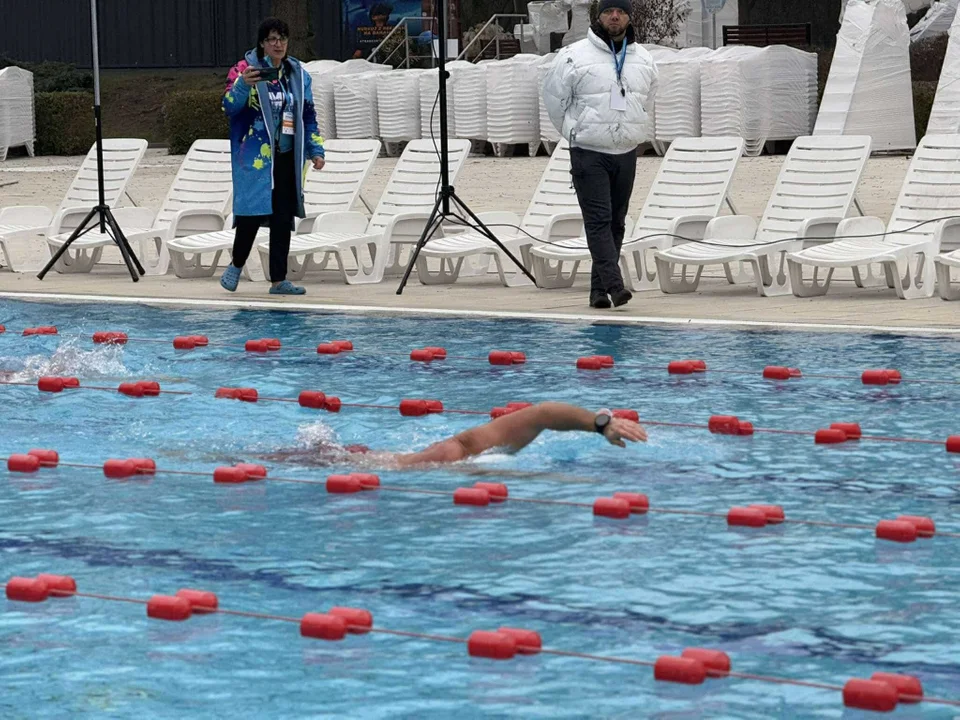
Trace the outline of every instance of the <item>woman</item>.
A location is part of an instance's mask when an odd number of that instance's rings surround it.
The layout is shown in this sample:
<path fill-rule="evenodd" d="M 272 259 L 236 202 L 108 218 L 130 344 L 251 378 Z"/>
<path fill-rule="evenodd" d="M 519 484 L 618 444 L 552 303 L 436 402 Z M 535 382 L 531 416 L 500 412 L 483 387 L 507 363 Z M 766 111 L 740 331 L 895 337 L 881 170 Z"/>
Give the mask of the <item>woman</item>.
<path fill-rule="evenodd" d="M 259 27 L 257 45 L 230 71 L 222 105 L 230 123 L 233 181 L 233 206 L 235 235 L 232 260 L 220 278 L 221 285 L 231 292 L 236 290 L 242 269 L 251 251 L 260 226 L 270 226 L 270 294 L 299 295 L 306 291 L 286 279 L 289 248 L 294 216 L 305 217 L 302 183 L 310 160 L 317 171 L 324 167 L 323 140 L 319 134 L 312 92 L 312 80 L 296 59 L 287 56 L 289 26 L 277 18 L 266 18 Z"/>

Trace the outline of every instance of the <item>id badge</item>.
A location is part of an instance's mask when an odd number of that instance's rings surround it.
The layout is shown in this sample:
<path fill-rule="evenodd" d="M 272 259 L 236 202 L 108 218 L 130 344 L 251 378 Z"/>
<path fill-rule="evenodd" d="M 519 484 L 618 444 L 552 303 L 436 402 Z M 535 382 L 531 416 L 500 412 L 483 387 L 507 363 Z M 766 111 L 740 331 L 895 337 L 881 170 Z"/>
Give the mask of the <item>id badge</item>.
<path fill-rule="evenodd" d="M 610 95 L 610 109 L 616 111 L 625 112 L 627 109 L 627 105 L 626 98 L 620 86 L 618 85 L 611 86 Z"/>
<path fill-rule="evenodd" d="M 295 129 L 293 112 L 289 110 L 283 112 L 282 123 L 282 134 L 287 135 L 295 135 Z"/>

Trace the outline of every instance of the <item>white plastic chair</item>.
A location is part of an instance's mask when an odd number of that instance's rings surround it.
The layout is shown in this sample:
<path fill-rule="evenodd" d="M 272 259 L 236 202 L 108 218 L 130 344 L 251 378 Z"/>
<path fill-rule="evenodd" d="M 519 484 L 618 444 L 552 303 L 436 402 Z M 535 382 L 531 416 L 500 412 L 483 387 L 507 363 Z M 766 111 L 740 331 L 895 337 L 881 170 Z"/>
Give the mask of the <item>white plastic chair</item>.
<path fill-rule="evenodd" d="M 850 210 L 870 151 L 870 136 L 815 136 L 797 138 L 790 149 L 759 225 L 753 217 L 742 215 L 717 217 L 707 225 L 702 244 L 697 242 L 683 243 L 655 254 L 660 288 L 665 293 L 694 292 L 698 286 L 704 266 L 722 264 L 732 282 L 731 264 L 742 262 L 750 268 L 759 295 L 770 296 L 789 294 L 791 290 L 784 255 L 816 243 L 828 242 Z M 677 265 L 681 266 L 679 277 L 673 276 Z M 689 267 L 697 270 L 688 280 Z"/>
<path fill-rule="evenodd" d="M 786 255 L 793 293 L 800 298 L 826 294 L 836 268 L 852 268 L 859 287 L 866 285 L 857 268 L 879 263 L 883 268 L 887 286 L 895 289 L 901 299 L 932 297 L 935 290 L 936 270 L 934 260 L 943 243 L 951 249 L 960 245 L 960 135 L 927 135 L 921 142 L 911 162 L 898 199 L 888 224 L 875 217 L 850 218 L 839 224 L 836 241 Z M 815 277 L 808 285 L 803 282 L 802 273 L 805 266 L 828 269 L 822 284 Z"/>
<path fill-rule="evenodd" d="M 0 255 L 6 259 L 6 265 L 15 272 L 30 270 L 12 256 L 8 243 L 14 240 L 37 240 L 45 234 L 55 235 L 75 229 L 94 206 L 99 202 L 96 145 L 87 154 L 55 214 L 45 206 L 16 206 L 4 208 L 0 213 Z M 103 146 L 105 203 L 112 208 L 116 208 L 125 192 L 133 175 L 147 148 L 147 141 L 140 139 L 105 139 Z"/>
<path fill-rule="evenodd" d="M 937 272 L 937 278 L 939 293 L 940 297 L 945 300 L 960 300 L 960 285 L 954 286 L 951 274 L 951 269 L 955 268 L 960 270 L 960 250 L 955 250 L 952 252 L 939 255 L 935 258 L 935 264 Z"/>
<path fill-rule="evenodd" d="M 291 241 L 290 256 L 307 258 L 291 276 L 298 280 L 311 268 L 324 268 L 331 258 L 335 260 L 343 281 L 350 284 L 378 283 L 387 275 L 400 273 L 406 268 L 401 256 L 403 248 L 414 248 L 435 204 L 440 168 L 438 153 L 432 141 L 422 139 L 409 142 L 400 157 L 369 222 L 363 213 L 346 211 L 326 213 L 317 219 L 314 228 L 323 228 L 314 232 L 295 235 Z M 452 185 L 470 152 L 470 141 L 451 139 L 448 144 L 449 150 L 448 173 Z M 348 259 L 353 268 L 348 272 Z M 322 255 L 318 263 L 315 255 Z"/>
<path fill-rule="evenodd" d="M 639 217 L 622 246 L 620 262 L 625 286 L 634 291 L 652 290 L 658 286 L 649 253 L 672 246 L 676 240 L 674 236 L 701 238 L 708 223 L 718 215 L 727 196 L 736 166 L 743 152 L 744 139 L 736 137 L 712 137 L 708 138 L 679 138 L 671 144 L 662 161 Z M 534 273 L 540 287 L 549 288 L 571 287 L 574 283 L 580 263 L 591 259 L 585 236 L 533 248 L 530 252 Z"/>
<path fill-rule="evenodd" d="M 138 256 L 149 275 L 165 275 L 169 267 L 170 255 L 166 245 L 171 239 L 199 232 L 222 229 L 232 196 L 230 140 L 196 140 L 190 148 L 156 217 L 149 212 L 135 216 L 126 212 L 124 218 L 116 218 L 130 244 L 139 243 Z M 114 244 L 111 237 L 95 229 L 76 240 L 55 266 L 56 271 L 64 273 L 89 272 L 101 258 L 103 248 Z M 46 237 L 52 254 L 68 239 L 69 233 Z"/>
<path fill-rule="evenodd" d="M 480 213 L 479 217 L 514 256 L 520 255 L 525 267 L 530 267 L 529 249 L 544 240 L 550 241 L 579 236 L 582 231 L 582 216 L 570 174 L 570 154 L 567 141 L 561 140 L 555 148 L 522 220 L 513 213 L 500 211 Z M 473 229 L 453 236 L 434 238 L 426 245 L 418 257 L 417 270 L 418 277 L 423 284 L 445 284 L 455 282 L 462 273 L 465 258 L 493 259 L 503 286 L 529 285 L 529 280 L 519 271 L 509 272 L 510 262 L 503 253 L 489 238 Z M 429 267 L 429 260 L 439 260 L 439 270 L 431 271 Z"/>
<path fill-rule="evenodd" d="M 312 229 L 315 218 L 323 213 L 348 210 L 354 203 L 380 151 L 380 142 L 376 140 L 332 140 L 325 141 L 326 163 L 322 171 L 308 171 L 304 184 L 304 197 L 306 217 L 300 221 L 299 228 Z M 216 272 L 222 252 L 233 250 L 234 234 L 231 215 L 218 231 L 180 237 L 166 242 L 171 264 L 177 277 L 184 278 L 210 277 Z M 266 241 L 269 235 L 268 229 L 262 229 L 257 235 L 257 244 Z M 211 253 L 215 254 L 209 265 L 202 265 L 202 255 Z M 246 276 L 252 278 L 249 261 L 244 269 Z M 265 272 L 269 265 L 263 261 Z M 263 248 L 257 248 L 264 254 Z"/>

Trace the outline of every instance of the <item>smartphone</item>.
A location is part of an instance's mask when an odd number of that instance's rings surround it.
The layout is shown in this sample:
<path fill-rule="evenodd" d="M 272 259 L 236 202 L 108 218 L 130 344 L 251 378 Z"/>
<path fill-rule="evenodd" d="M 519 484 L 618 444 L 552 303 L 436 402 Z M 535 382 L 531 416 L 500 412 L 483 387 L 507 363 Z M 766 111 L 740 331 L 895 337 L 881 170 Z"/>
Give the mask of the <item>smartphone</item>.
<path fill-rule="evenodd" d="M 279 79 L 279 68 L 273 67 L 268 68 L 257 68 L 259 75 L 259 81 L 272 82 Z"/>

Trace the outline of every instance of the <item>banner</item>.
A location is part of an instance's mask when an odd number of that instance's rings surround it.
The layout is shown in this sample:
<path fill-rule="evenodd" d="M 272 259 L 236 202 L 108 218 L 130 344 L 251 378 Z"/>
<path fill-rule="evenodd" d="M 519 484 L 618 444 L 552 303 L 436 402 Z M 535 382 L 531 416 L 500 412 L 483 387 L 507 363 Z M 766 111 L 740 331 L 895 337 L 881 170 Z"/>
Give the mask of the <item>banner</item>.
<path fill-rule="evenodd" d="M 367 58 L 372 52 L 404 17 L 420 17 L 422 8 L 422 0 L 343 0 L 343 17 L 348 56 L 356 58 Z M 422 31 L 417 22 L 408 29 L 415 35 Z M 430 29 L 428 25 L 422 29 Z"/>

